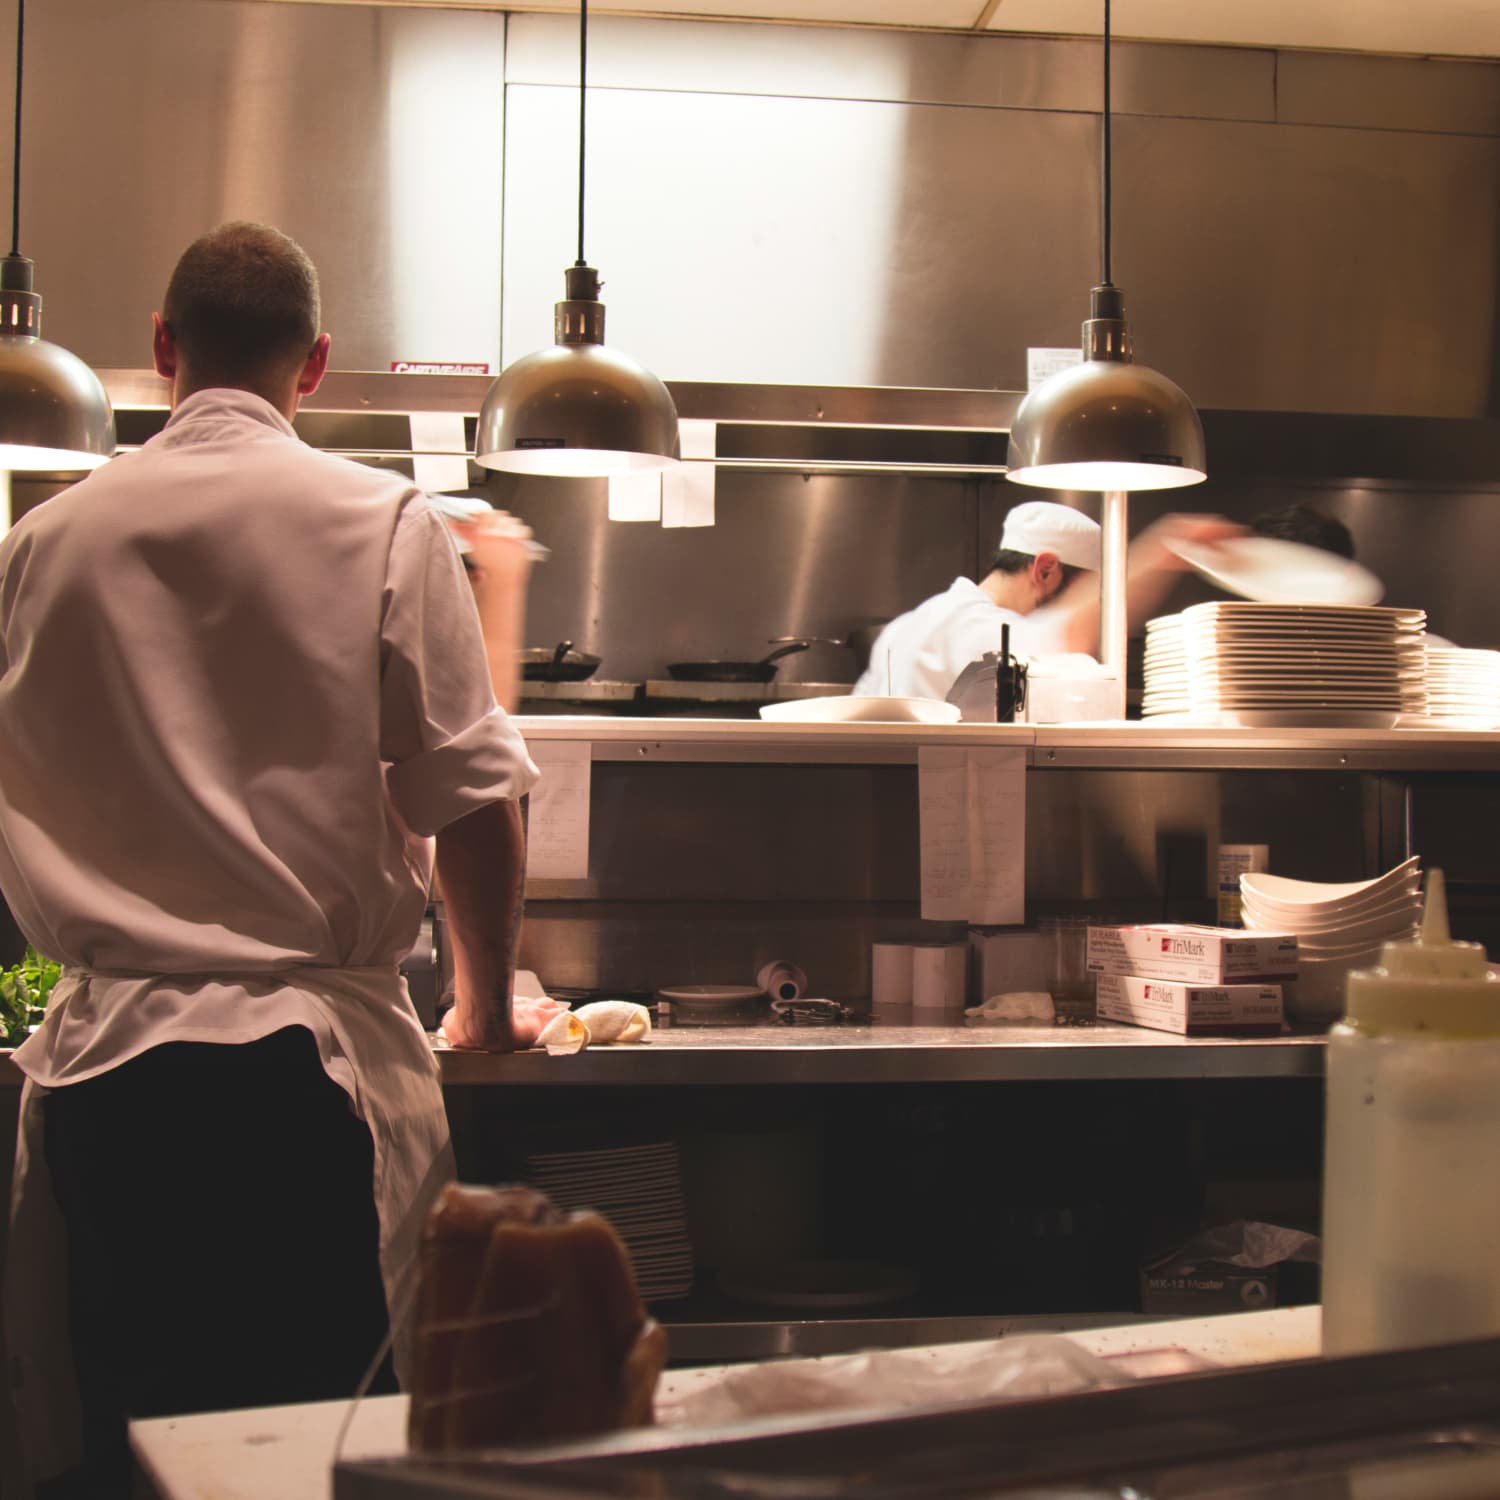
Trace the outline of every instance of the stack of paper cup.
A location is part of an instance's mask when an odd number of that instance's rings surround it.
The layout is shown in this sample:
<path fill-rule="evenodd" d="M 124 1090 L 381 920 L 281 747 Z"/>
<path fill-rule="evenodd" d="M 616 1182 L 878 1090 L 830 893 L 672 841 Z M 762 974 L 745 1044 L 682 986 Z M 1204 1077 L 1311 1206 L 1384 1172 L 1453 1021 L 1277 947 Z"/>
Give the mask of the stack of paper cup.
<path fill-rule="evenodd" d="M 918 944 L 912 951 L 912 1003 L 914 1012 L 962 1017 L 966 999 L 968 944 L 964 943 Z"/>
<path fill-rule="evenodd" d="M 913 963 L 913 949 L 911 945 L 891 942 L 879 942 L 872 945 L 872 1007 L 877 1010 L 908 1009 L 912 1003 Z"/>

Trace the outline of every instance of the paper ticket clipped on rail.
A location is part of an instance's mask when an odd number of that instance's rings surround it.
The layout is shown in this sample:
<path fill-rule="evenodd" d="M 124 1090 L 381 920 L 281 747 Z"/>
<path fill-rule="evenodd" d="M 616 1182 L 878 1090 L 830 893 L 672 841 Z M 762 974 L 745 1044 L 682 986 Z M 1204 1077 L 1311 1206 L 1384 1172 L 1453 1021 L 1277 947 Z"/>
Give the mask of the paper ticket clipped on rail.
<path fill-rule="evenodd" d="M 552 741 L 536 738 L 528 744 L 528 751 L 541 774 L 530 794 L 527 830 L 527 874 L 530 879 L 585 879 L 588 875 L 591 778 L 591 744 L 587 741 Z"/>
<path fill-rule="evenodd" d="M 981 925 L 1017 924 L 1024 921 L 1025 873 L 1025 786 L 1026 752 L 1023 748 L 979 748 L 921 747 L 918 753 L 921 883 L 921 915 L 924 920 L 964 921 Z"/>

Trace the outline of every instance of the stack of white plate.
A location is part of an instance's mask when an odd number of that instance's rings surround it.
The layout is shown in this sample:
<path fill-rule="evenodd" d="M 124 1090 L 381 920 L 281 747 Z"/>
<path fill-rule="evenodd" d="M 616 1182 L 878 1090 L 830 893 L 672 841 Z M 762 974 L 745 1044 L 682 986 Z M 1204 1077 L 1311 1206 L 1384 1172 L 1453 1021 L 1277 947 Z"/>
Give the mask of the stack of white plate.
<path fill-rule="evenodd" d="M 1182 614 L 1174 614 L 1150 619 L 1146 624 L 1142 710 L 1143 717 L 1187 716 L 1191 709 L 1188 664 L 1185 649 Z"/>
<path fill-rule="evenodd" d="M 1375 879 L 1350 883 L 1324 883 L 1293 880 L 1261 872 L 1245 872 L 1240 877 L 1242 918 L 1247 929 L 1295 933 L 1298 939 L 1299 975 L 1295 996 L 1287 996 L 1287 1013 L 1295 1019 L 1326 1019 L 1341 1013 L 1344 977 L 1350 969 L 1371 967 L 1379 962 L 1381 949 L 1386 942 L 1415 940 L 1422 915 L 1420 860 L 1414 856 Z"/>
<path fill-rule="evenodd" d="M 671 1141 L 596 1150 L 534 1154 L 527 1159 L 527 1179 L 565 1210 L 593 1209 L 609 1222 L 630 1253 L 637 1286 L 644 1301 L 649 1302 L 688 1295 L 693 1283 L 693 1256 L 686 1225 L 679 1160 L 675 1143 Z"/>
<path fill-rule="evenodd" d="M 1426 719 L 1433 727 L 1500 728 L 1500 651 L 1465 649 L 1428 640 L 1426 650 Z"/>
<path fill-rule="evenodd" d="M 1311 726 L 1389 728 L 1404 714 L 1422 714 L 1425 704 L 1425 612 L 1368 606 L 1290 605 L 1250 602 L 1200 604 L 1183 611 L 1175 628 L 1164 619 L 1148 625 L 1144 716 L 1187 716 L 1197 723 L 1262 727 Z"/>

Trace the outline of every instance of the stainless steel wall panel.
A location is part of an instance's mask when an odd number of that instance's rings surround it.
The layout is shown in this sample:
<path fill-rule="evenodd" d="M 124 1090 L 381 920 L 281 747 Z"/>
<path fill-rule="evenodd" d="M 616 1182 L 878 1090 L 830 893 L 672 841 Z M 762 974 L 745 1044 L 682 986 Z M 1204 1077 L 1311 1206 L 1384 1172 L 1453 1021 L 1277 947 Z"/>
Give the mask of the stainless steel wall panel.
<path fill-rule="evenodd" d="M 1139 358 L 1171 375 L 1201 407 L 1479 417 L 1493 414 L 1497 262 L 1500 246 L 1500 144 L 1495 139 L 1132 118 L 1116 125 L 1115 278 L 1126 290 Z"/>
<path fill-rule="evenodd" d="M 611 340 L 667 379 L 1023 388 L 1026 344 L 1072 342 L 1049 314 L 1069 294 L 1079 305 L 1097 273 L 1095 183 L 1092 170 L 1069 172 L 1066 162 L 1092 162 L 1098 129 L 1086 116 L 857 102 L 613 90 L 592 101 L 587 254 L 604 274 Z M 505 350 L 510 359 L 551 342 L 551 310 L 573 252 L 576 184 L 576 93 L 515 84 L 508 89 Z"/>
<path fill-rule="evenodd" d="M 185 0 L 49 0 L 28 13 L 22 248 L 37 260 L 48 335 L 97 365 L 140 366 L 148 358 L 150 322 L 178 253 L 196 235 L 230 217 L 269 220 L 300 240 L 319 264 L 336 365 L 382 369 L 396 359 L 494 361 L 498 350 L 504 17 L 494 14 Z M 12 34 L 14 0 L 0 4 L 0 33 Z"/>
<path fill-rule="evenodd" d="M 1279 54 L 1276 117 L 1281 123 L 1500 136 L 1500 63 L 1354 57 L 1340 54 L 1289 51 Z"/>
<path fill-rule="evenodd" d="M 521 959 L 553 985 L 641 990 L 672 983 L 743 983 L 771 957 L 787 956 L 806 970 L 815 992 L 851 998 L 869 994 L 869 945 L 875 941 L 945 940 L 963 934 L 963 925 L 920 921 L 916 768 L 594 764 L 592 874 L 588 882 L 535 882 L 529 889 Z M 1365 809 L 1359 777 L 1334 774 L 1076 770 L 1027 775 L 1027 913 L 1031 919 L 1048 912 L 1085 911 L 1130 920 L 1208 920 L 1215 910 L 1215 846 L 1222 839 L 1271 843 L 1276 869 L 1311 879 L 1335 879 L 1363 869 Z"/>
<path fill-rule="evenodd" d="M 932 103 L 1050 109 L 1097 108 L 1099 82 L 1098 47 L 1085 42 L 1016 38 L 997 48 L 989 38 L 831 27 L 771 26 L 715 22 L 591 18 L 589 37 L 590 87 L 745 94 L 772 97 Z M 512 15 L 506 79 L 510 83 L 576 86 L 576 21 L 566 16 Z"/>
<path fill-rule="evenodd" d="M 1112 111 L 1122 114 L 1147 114 L 1156 116 L 1269 121 L 1275 118 L 1277 91 L 1277 53 L 1243 48 L 1190 47 L 1161 44 L 1111 43 Z M 1094 96 L 1081 107 L 1098 111 L 1102 109 L 1102 59 L 1098 43 L 1091 43 Z"/>
<path fill-rule="evenodd" d="M 938 104 L 999 108 L 1099 112 L 1102 77 L 1099 45 L 1092 40 L 878 31 L 860 28 L 771 26 L 697 21 L 639 21 L 592 16 L 589 35 L 590 87 Z M 1119 111 L 1214 117 L 1272 119 L 1275 106 L 1274 52 L 1232 48 L 1205 48 L 1123 42 L 1114 46 L 1115 106 Z M 507 82 L 570 87 L 576 83 L 576 24 L 570 16 L 516 15 L 511 18 Z M 649 25 L 649 47 L 640 42 Z"/>
<path fill-rule="evenodd" d="M 857 625 L 895 615 L 974 567 L 977 494 L 974 484 L 952 479 L 744 474 L 720 473 L 714 528 L 665 530 L 653 524 L 608 522 L 602 487 L 584 482 L 493 482 L 488 491 L 497 503 L 523 516 L 554 555 L 535 573 L 527 624 L 528 643 L 544 646 L 565 639 L 602 658 L 601 678 L 637 681 L 664 677 L 668 662 L 713 659 L 754 660 L 768 653 L 772 637 L 801 634 L 842 639 Z M 853 681 L 856 659 L 847 648 L 821 646 L 778 663 L 778 678 L 787 681 Z"/>

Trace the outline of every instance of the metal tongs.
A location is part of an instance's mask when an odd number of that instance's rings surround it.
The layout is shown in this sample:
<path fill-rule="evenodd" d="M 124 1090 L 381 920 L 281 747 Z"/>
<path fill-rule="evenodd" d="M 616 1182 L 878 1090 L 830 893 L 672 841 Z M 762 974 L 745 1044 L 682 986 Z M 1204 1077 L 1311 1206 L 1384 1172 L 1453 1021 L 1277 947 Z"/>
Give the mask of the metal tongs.
<path fill-rule="evenodd" d="M 1012 657 L 1009 645 L 1010 628 L 1007 622 L 1001 625 L 1001 641 L 996 676 L 996 720 L 1000 723 L 1015 723 L 1024 711 L 1027 691 L 1028 663 L 1019 657 Z"/>

